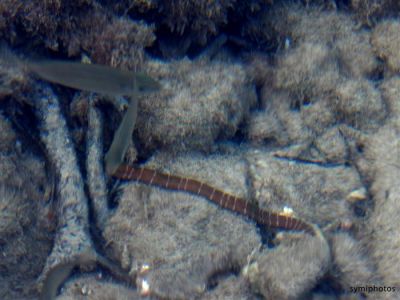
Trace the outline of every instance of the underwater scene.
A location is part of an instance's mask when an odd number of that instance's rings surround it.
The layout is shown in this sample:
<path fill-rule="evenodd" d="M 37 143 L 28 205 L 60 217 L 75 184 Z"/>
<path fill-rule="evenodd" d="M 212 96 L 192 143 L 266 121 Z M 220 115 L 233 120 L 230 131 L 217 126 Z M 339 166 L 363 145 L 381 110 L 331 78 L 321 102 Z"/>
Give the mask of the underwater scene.
<path fill-rule="evenodd" d="M 400 2 L 395 0 L 197 0 L 0 0 L 0 300 L 130 300 L 139 299 L 324 300 L 400 299 Z"/>

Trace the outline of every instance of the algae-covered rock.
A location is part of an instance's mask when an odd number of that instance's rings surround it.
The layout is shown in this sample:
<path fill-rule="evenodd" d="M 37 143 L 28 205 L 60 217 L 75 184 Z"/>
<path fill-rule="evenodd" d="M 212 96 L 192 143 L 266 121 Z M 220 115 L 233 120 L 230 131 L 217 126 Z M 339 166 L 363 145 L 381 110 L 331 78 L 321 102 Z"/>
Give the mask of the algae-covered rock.
<path fill-rule="evenodd" d="M 158 93 L 140 101 L 137 125 L 137 133 L 141 143 L 146 149 L 165 148 L 172 152 L 179 152 L 196 149 L 209 152 L 214 143 L 219 139 L 228 139 L 234 136 L 256 99 L 255 90 L 246 75 L 243 65 L 221 62 L 213 62 L 205 63 L 201 61 L 192 61 L 185 59 L 170 63 L 150 62 L 147 69 L 162 78 L 163 89 Z"/>
<path fill-rule="evenodd" d="M 252 192 L 255 198 L 261 206 L 276 211 L 282 211 L 285 206 L 291 207 L 296 215 L 313 223 L 323 226 L 340 221 L 346 222 L 353 221 L 355 217 L 351 208 L 347 203 L 346 198 L 349 193 L 362 187 L 359 176 L 355 170 L 341 165 L 336 166 L 302 163 L 274 157 L 269 154 L 260 152 L 258 153 L 252 153 L 248 156 L 249 166 L 249 173 L 251 180 L 252 188 Z"/>
<path fill-rule="evenodd" d="M 326 241 L 317 236 L 306 236 L 300 240 L 296 240 L 290 241 L 280 244 L 278 248 L 271 251 L 266 250 L 260 253 L 253 264 L 251 273 L 247 274 L 249 278 L 250 283 L 254 290 L 262 294 L 265 299 L 298 299 L 309 294 L 311 290 L 326 272 L 329 267 L 330 261 L 330 250 Z"/>
<path fill-rule="evenodd" d="M 30 299 L 37 294 L 36 287 L 36 280 L 40 273 L 51 246 L 51 241 L 55 225 L 51 215 L 50 196 L 52 187 L 45 173 L 43 158 L 24 150 L 28 144 L 26 140 L 21 139 L 12 128 L 7 119 L 0 115 L 0 124 L 1 128 L 0 139 L 1 144 L 0 161 L 0 246 L 1 250 L 0 269 L 0 299 Z"/>
<path fill-rule="evenodd" d="M 394 19 L 392 20 L 386 20 L 376 25 L 372 33 L 371 42 L 374 48 L 374 50 L 377 56 L 384 60 L 388 68 L 392 72 L 400 72 L 400 55 L 398 50 L 400 46 L 400 38 L 398 33 L 400 29 L 400 22 Z"/>

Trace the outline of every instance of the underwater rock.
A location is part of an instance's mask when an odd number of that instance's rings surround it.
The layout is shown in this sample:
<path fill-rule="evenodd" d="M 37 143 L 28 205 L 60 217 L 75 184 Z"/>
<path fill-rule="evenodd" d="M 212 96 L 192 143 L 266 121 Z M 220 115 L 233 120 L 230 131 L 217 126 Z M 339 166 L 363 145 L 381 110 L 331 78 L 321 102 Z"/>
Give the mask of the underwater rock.
<path fill-rule="evenodd" d="M 74 266 L 79 264 L 80 259 L 83 255 L 94 253 L 92 248 L 93 244 L 89 234 L 88 203 L 84 190 L 82 177 L 77 164 L 77 160 L 72 141 L 69 135 L 65 119 L 61 113 L 60 108 L 59 99 L 49 87 L 39 85 L 36 91 L 37 105 L 37 109 L 36 113 L 41 125 L 40 129 L 42 142 L 44 143 L 51 162 L 54 166 L 58 181 L 59 193 L 57 209 L 54 213 L 57 217 L 57 233 L 54 240 L 54 244 L 50 254 L 47 259 L 41 275 L 38 280 L 42 299 L 51 299 L 56 296 L 58 288 L 69 275 Z M 88 259 L 85 257 L 84 261 L 90 261 L 91 257 L 90 254 Z"/>
<path fill-rule="evenodd" d="M 282 242 L 276 249 L 262 251 L 251 267 L 254 270 L 248 276 L 252 287 L 263 295 L 267 299 L 300 299 L 308 293 L 318 282 L 328 269 L 330 261 L 330 250 L 326 241 L 320 236 L 312 236 L 308 235 L 296 240 L 290 240 Z"/>
<path fill-rule="evenodd" d="M 29 102 L 29 97 L 25 94 L 30 90 L 27 77 L 26 78 L 25 73 L 16 62 L 13 58 L 10 59 L 8 49 L 6 49 L 4 45 L 0 45 L 0 104 L 8 97 L 13 96 L 16 101 L 21 102 Z"/>
<path fill-rule="evenodd" d="M 74 278 L 68 281 L 63 288 L 61 294 L 57 298 L 57 300 L 75 300 L 83 297 L 88 300 L 109 300 L 113 299 L 124 300 L 136 300 L 143 299 L 138 292 L 138 291 L 125 285 L 103 278 L 102 277 L 102 273 L 98 273 L 94 275 L 85 275 Z"/>
<path fill-rule="evenodd" d="M 387 111 L 388 109 L 390 119 L 395 123 L 400 121 L 400 100 L 399 102 L 400 94 L 400 76 L 396 76 L 384 80 L 380 86 L 380 91 L 381 89 L 383 99 L 385 100 L 385 104 L 388 106 Z"/>
<path fill-rule="evenodd" d="M 400 45 L 400 36 L 399 38 L 400 22 L 397 20 L 386 20 L 376 25 L 376 26 L 373 30 L 371 41 L 375 52 L 377 56 L 385 61 L 385 64 L 390 71 L 396 73 L 400 72 L 400 55 L 399 51 Z"/>
<path fill-rule="evenodd" d="M 52 187 L 46 175 L 42 156 L 26 150 L 30 147 L 30 140 L 26 140 L 14 131 L 9 120 L 0 113 L 0 228 L 0 246 L 1 250 L 0 269 L 0 299 L 31 299 L 37 295 L 36 286 L 36 280 L 40 273 L 48 253 L 51 249 L 53 233 L 56 225 L 51 217 L 51 193 Z"/>
<path fill-rule="evenodd" d="M 209 152 L 217 139 L 228 139 L 234 136 L 239 126 L 256 100 L 255 89 L 250 82 L 242 65 L 222 62 L 213 62 L 191 61 L 186 59 L 169 63 L 165 63 L 153 61 L 147 63 L 146 70 L 151 74 L 157 74 L 156 78 L 161 77 L 162 90 L 158 93 L 139 101 L 139 113 L 137 121 L 137 134 L 142 145 L 146 150 L 161 149 L 167 150 L 173 153 L 196 150 Z"/>
<path fill-rule="evenodd" d="M 400 9 L 400 3 L 396 0 L 350 0 L 349 3 L 349 7 L 352 12 L 355 16 L 361 23 L 361 24 L 369 26 L 385 18 L 398 16 L 397 14 Z"/>
<path fill-rule="evenodd" d="M 43 45 L 48 49 L 69 56 L 78 56 L 82 50 L 86 51 L 96 63 L 132 69 L 139 68 L 144 59 L 144 47 L 150 46 L 155 40 L 152 27 L 147 25 L 143 22 L 137 22 L 127 18 L 123 18 L 111 15 L 97 1 L 83 0 L 71 2 L 59 1 L 44 1 L 38 0 L 20 3 L 14 0 L 5 0 L 0 3 L 0 15 L 5 16 L 0 24 L 1 37 L 11 44 L 16 45 L 30 41 L 36 46 Z"/>
<path fill-rule="evenodd" d="M 350 222 L 355 218 L 351 209 L 346 200 L 346 196 L 352 191 L 362 187 L 359 176 L 354 169 L 340 165 L 335 166 L 331 165 L 315 164 L 282 158 L 278 158 L 271 155 L 271 154 L 253 151 L 247 158 L 249 165 L 249 173 L 252 191 L 253 196 L 262 208 L 267 208 L 276 211 L 282 211 L 285 206 L 292 208 L 295 214 L 299 217 L 322 227 L 339 221 Z"/>
<path fill-rule="evenodd" d="M 293 4 L 290 5 L 278 5 L 262 15 L 269 20 L 264 27 L 265 32 L 278 32 L 287 42 L 278 49 L 273 57 L 269 57 L 255 54 L 250 61 L 249 73 L 260 88 L 258 109 L 251 112 L 246 121 L 245 135 L 254 145 L 271 147 L 288 146 L 287 152 L 293 156 L 314 161 L 344 162 L 346 158 L 345 142 L 340 133 L 340 126 L 354 128 L 362 132 L 374 132 L 384 124 L 388 111 L 385 101 L 373 78 L 379 77 L 380 67 L 371 41 L 371 31 L 360 29 L 350 15 L 335 11 L 322 11 L 316 5 L 306 9 L 301 5 Z M 328 136 L 335 137 L 338 144 L 337 153 L 333 153 L 333 148 L 329 149 Z"/>
<path fill-rule="evenodd" d="M 318 151 L 323 155 L 327 162 L 332 162 L 343 163 L 345 162 L 346 152 L 347 151 L 345 141 L 342 136 L 339 129 L 336 127 L 332 127 L 324 132 L 324 133 L 315 140 L 315 146 Z"/>
<path fill-rule="evenodd" d="M 210 289 L 203 295 L 201 299 L 208 300 L 231 299 L 240 299 L 255 300 L 259 297 L 251 291 L 251 287 L 248 281 L 244 276 L 240 275 L 239 276 L 222 274 L 222 275 L 214 279 L 211 285 L 216 284 L 215 288 Z"/>
<path fill-rule="evenodd" d="M 377 274 L 382 280 L 385 286 L 400 286 L 400 275 L 398 271 L 400 268 L 400 254 L 398 250 L 400 247 L 400 220 L 397 213 L 400 209 L 400 188 L 398 183 L 398 179 L 400 163 L 400 146 L 399 142 L 400 122 L 399 116 L 395 116 L 397 120 L 394 120 L 369 138 L 365 147 L 365 158 L 368 163 L 368 172 L 371 177 L 371 186 L 370 190 L 374 203 L 374 209 L 369 218 L 364 242 L 368 245 L 369 250 L 374 261 L 377 266 Z M 388 293 L 385 299 L 391 299 L 392 294 Z"/>
<path fill-rule="evenodd" d="M 354 128 L 367 130 L 368 129 L 377 128 L 382 124 L 387 113 L 385 104 L 378 89 L 374 88 L 374 83 L 368 80 L 348 80 L 340 84 L 339 84 L 335 90 L 335 102 L 334 107 L 338 119 L 342 119 L 344 123 L 349 125 Z"/>
<path fill-rule="evenodd" d="M 346 233 L 336 233 L 331 238 L 331 245 L 333 261 L 332 262 L 333 265 L 330 270 L 330 276 L 346 291 L 351 291 L 351 287 L 355 287 L 376 284 L 377 277 L 375 274 L 375 270 L 366 248 L 361 242 L 356 240 Z"/>

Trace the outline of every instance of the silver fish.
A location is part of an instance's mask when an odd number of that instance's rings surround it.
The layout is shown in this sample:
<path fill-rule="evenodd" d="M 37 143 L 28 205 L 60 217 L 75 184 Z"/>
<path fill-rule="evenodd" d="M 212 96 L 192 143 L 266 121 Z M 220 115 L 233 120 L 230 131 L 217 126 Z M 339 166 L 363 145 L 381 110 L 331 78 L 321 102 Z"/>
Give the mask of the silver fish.
<path fill-rule="evenodd" d="M 146 74 L 139 72 L 135 72 L 114 68 L 109 66 L 94 64 L 86 64 L 72 61 L 52 60 L 34 60 L 22 59 L 16 56 L 5 44 L 0 42 L 0 62 L 7 66 L 13 67 L 18 66 L 29 72 L 32 72 L 40 78 L 50 82 L 77 89 L 112 96 L 132 95 L 134 90 L 141 93 L 158 91 L 161 87 L 158 82 Z M 134 82 L 138 85 L 134 88 Z"/>
<path fill-rule="evenodd" d="M 112 175 L 118 167 L 122 162 L 126 152 L 129 145 L 129 141 L 132 135 L 137 116 L 138 99 L 136 97 L 133 92 L 131 97 L 129 106 L 116 132 L 115 132 L 113 140 L 109 150 L 108 151 L 105 156 L 105 167 L 107 175 Z"/>
<path fill-rule="evenodd" d="M 138 98 L 138 93 L 154 92 L 160 90 L 161 86 L 157 81 L 144 73 L 122 70 L 103 65 L 91 64 L 85 64 L 76 62 L 55 60 L 30 61 L 20 59 L 15 55 L 5 46 L 1 44 L 0 49 L 0 59 L 8 64 L 17 64 L 41 78 L 50 82 L 85 91 L 94 92 L 111 96 L 119 96 L 126 95 L 132 97 L 128 108 L 119 127 L 115 133 L 111 146 L 105 157 L 105 165 L 107 174 L 112 175 L 122 161 L 127 150 L 133 131 L 137 116 Z"/>
<path fill-rule="evenodd" d="M 64 61 L 43 61 L 39 62 L 31 62 L 27 63 L 27 68 L 41 78 L 45 80 L 81 90 L 100 93 L 114 96 L 129 95 L 131 99 L 127 112 L 125 114 L 119 127 L 115 133 L 111 146 L 105 157 L 105 166 L 107 174 L 112 175 L 122 162 L 128 147 L 134 128 L 137 116 L 138 99 L 137 98 L 138 93 L 152 92 L 160 90 L 160 84 L 149 76 L 142 73 L 137 73 L 121 70 L 106 66 L 91 64 L 86 64 Z"/>
<path fill-rule="evenodd" d="M 103 65 L 78 63 L 78 62 L 51 60 L 45 60 L 36 62 L 30 61 L 26 62 L 27 69 L 35 74 L 39 77 L 50 82 L 59 84 L 76 89 L 114 96 L 131 95 L 134 91 L 134 81 L 137 85 L 137 91 L 142 92 L 152 92 L 160 89 L 160 84 L 149 76 L 143 73 L 123 70 Z"/>

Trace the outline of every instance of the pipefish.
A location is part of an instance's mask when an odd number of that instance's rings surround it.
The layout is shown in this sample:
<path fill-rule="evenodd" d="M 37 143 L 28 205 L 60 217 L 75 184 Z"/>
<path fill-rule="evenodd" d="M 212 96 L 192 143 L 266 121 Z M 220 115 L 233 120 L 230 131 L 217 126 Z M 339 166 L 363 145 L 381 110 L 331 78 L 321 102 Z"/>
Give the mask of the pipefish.
<path fill-rule="evenodd" d="M 312 235 L 316 235 L 315 227 L 308 223 L 300 219 L 262 209 L 255 205 L 244 199 L 227 193 L 205 183 L 193 179 L 166 174 L 161 173 L 155 170 L 141 167 L 137 167 L 129 165 L 120 165 L 113 175 L 116 178 L 124 180 L 134 180 L 145 184 L 157 186 L 169 190 L 183 191 L 203 197 L 223 208 L 247 217 L 259 224 L 271 228 L 290 230 L 295 230 L 304 231 Z"/>

